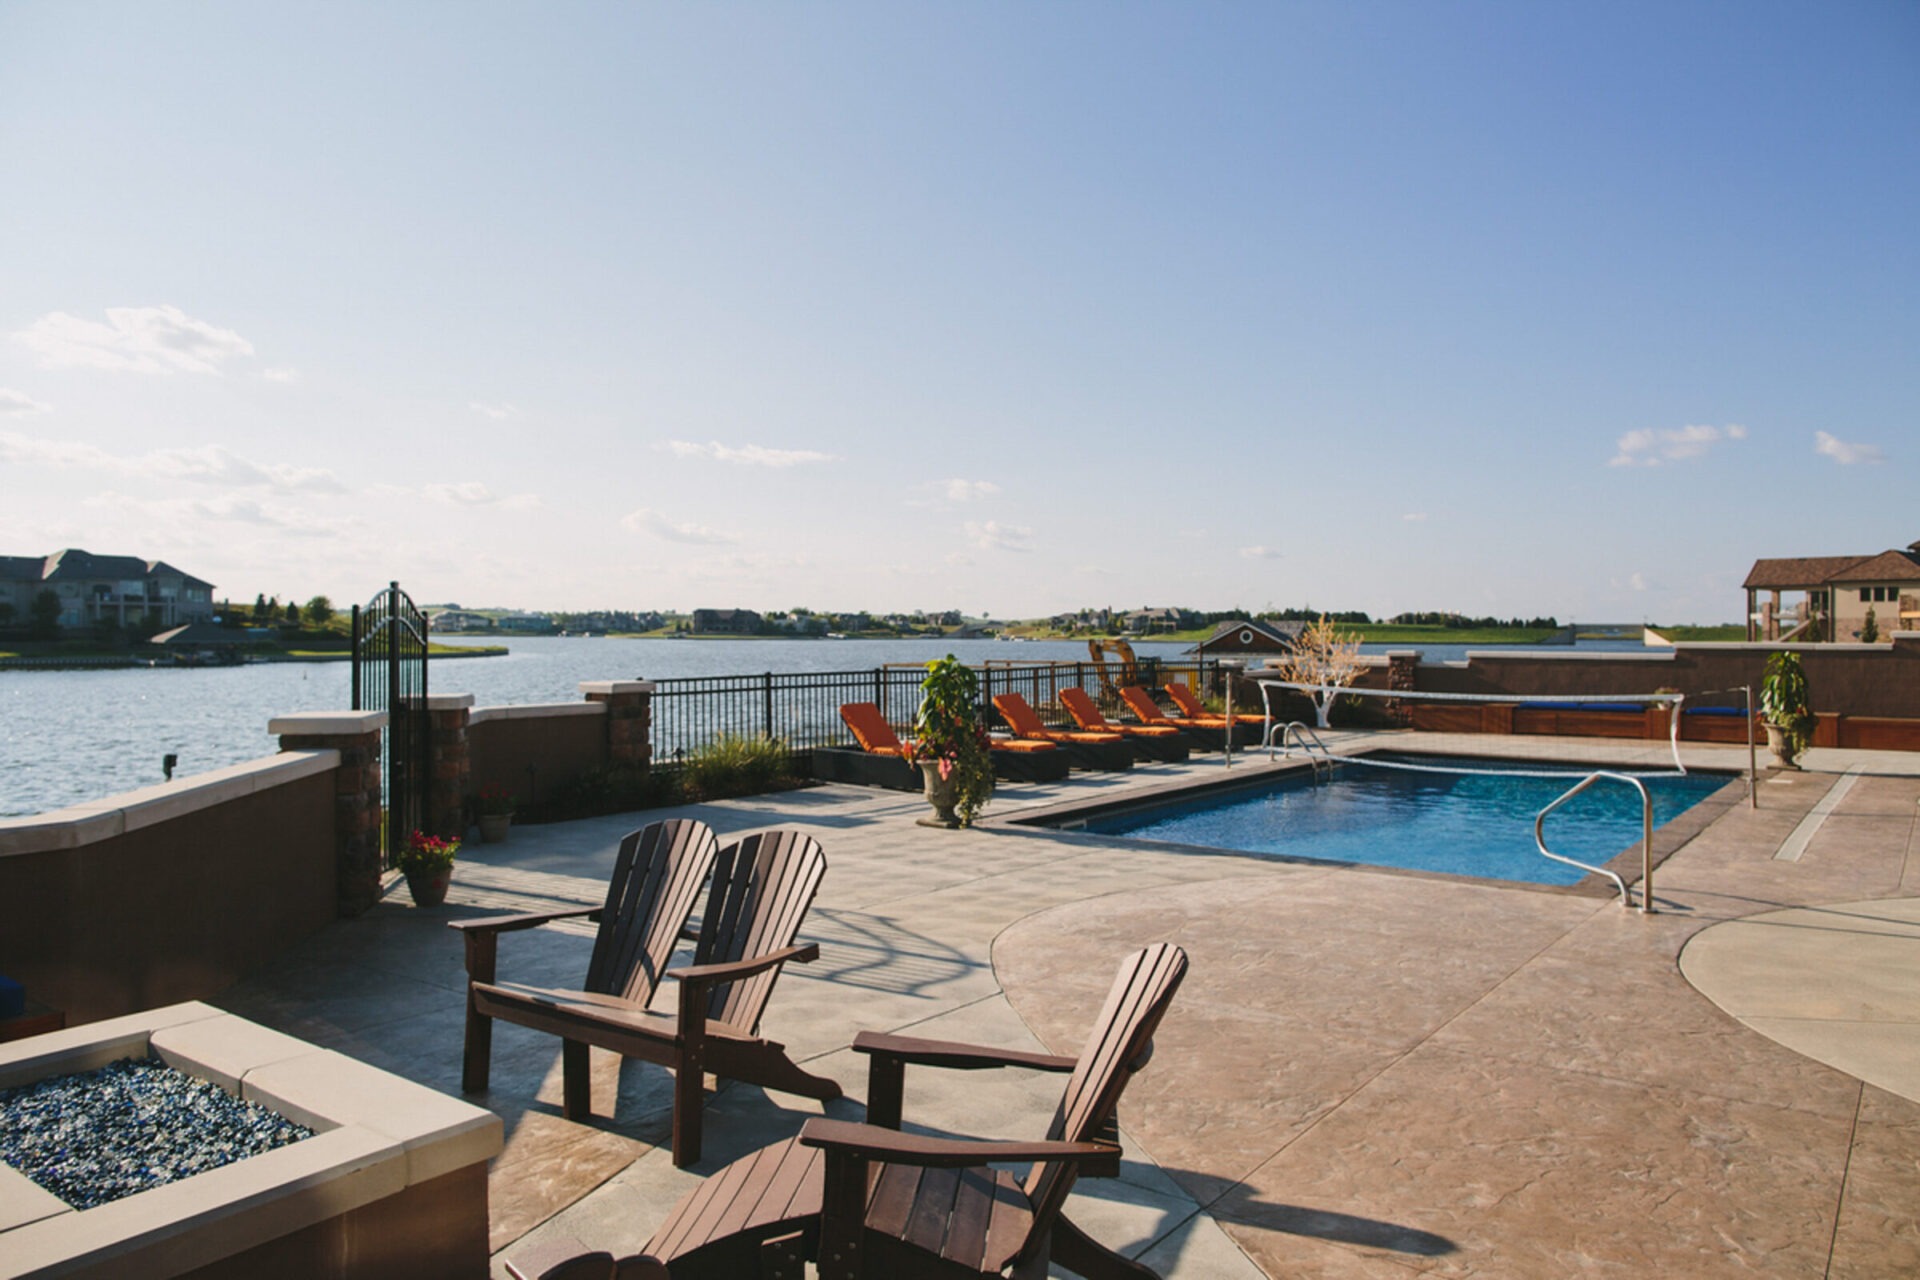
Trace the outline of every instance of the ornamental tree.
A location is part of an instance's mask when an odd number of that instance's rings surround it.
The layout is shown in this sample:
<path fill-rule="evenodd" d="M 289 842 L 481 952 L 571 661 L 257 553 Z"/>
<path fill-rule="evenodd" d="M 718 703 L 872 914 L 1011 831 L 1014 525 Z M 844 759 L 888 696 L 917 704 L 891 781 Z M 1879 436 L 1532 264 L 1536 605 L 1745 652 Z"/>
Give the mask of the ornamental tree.
<path fill-rule="evenodd" d="M 1283 678 L 1289 682 L 1313 687 L 1307 691 L 1316 709 L 1318 728 L 1329 728 L 1329 712 L 1339 689 L 1352 682 L 1363 668 L 1359 659 L 1360 639 L 1356 634 L 1340 633 L 1324 613 L 1316 622 L 1308 624 L 1294 640 L 1292 650 L 1280 667 Z"/>

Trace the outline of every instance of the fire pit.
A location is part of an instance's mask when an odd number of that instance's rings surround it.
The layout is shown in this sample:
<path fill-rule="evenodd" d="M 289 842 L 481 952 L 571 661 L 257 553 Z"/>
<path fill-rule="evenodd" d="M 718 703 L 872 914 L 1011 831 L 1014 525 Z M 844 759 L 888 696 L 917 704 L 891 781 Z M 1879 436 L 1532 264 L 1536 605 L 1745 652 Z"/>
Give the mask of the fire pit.
<path fill-rule="evenodd" d="M 312 1135 L 149 1186 L 128 1186 L 114 1199 L 92 1194 L 108 1179 L 93 1173 L 73 1204 L 7 1164 L 0 1164 L 0 1277 L 140 1275 L 222 1277 L 272 1273 L 277 1280 L 324 1277 L 484 1275 L 487 1269 L 486 1162 L 501 1149 L 501 1121 L 487 1111 L 200 1003 L 187 1003 L 0 1045 L 0 1096 L 37 1096 L 60 1076 L 170 1068 L 189 1080 L 170 1079 L 165 1088 L 189 1093 L 213 1085 L 231 1103 L 262 1107 L 240 1126 L 289 1122 Z M 217 1146 L 215 1113 L 228 1107 L 205 1098 L 212 1110 L 189 1121 L 187 1145 Z M 127 1058 L 133 1067 L 108 1068 Z"/>

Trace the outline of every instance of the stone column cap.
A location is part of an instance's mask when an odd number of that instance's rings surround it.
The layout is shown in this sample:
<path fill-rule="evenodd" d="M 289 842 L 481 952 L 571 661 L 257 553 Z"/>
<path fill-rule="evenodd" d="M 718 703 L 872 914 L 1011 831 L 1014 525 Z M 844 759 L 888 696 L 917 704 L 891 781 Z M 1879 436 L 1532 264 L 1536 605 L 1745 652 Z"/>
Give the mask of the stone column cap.
<path fill-rule="evenodd" d="M 318 711 L 271 718 L 267 731 L 274 736 L 359 736 L 379 731 L 387 725 L 388 717 L 385 711 Z"/>
<path fill-rule="evenodd" d="M 429 712 L 438 711 L 452 711 L 472 708 L 475 702 L 475 696 L 470 693 L 460 693 L 456 694 L 429 694 L 426 701 Z"/>
<path fill-rule="evenodd" d="M 1418 658 L 1423 656 L 1423 651 L 1415 649 L 1408 649 L 1406 650 L 1390 650 L 1386 652 L 1384 656 L 1390 658 L 1400 658 L 1409 657 Z"/>
<path fill-rule="evenodd" d="M 581 682 L 577 687 L 582 694 L 628 694 L 651 693 L 656 690 L 656 685 L 653 681 L 642 680 L 620 681 L 593 681 Z"/>

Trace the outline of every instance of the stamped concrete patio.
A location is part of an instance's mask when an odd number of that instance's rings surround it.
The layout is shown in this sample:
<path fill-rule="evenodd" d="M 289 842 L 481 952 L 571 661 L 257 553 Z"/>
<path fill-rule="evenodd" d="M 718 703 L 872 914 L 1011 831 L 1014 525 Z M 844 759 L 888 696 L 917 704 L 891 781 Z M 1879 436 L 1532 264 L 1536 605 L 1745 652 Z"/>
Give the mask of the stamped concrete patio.
<path fill-rule="evenodd" d="M 1631 1276 L 1903 1276 L 1920 1270 L 1920 758 L 1815 750 L 1806 773 L 1763 776 L 1757 810 L 1731 785 L 1655 875 L 1657 914 L 1623 911 L 1609 895 L 1164 848 L 1006 825 L 1005 819 L 1068 795 L 1117 794 L 1222 770 L 1218 756 L 1041 786 L 1002 786 L 986 829 L 954 833 L 916 827 L 917 797 L 832 786 L 686 809 L 723 833 L 796 824 L 823 841 L 831 869 L 803 936 L 822 943 L 820 962 L 788 970 L 765 1029 L 849 1090 L 827 1113 L 859 1117 L 864 1065 L 846 1047 L 862 1027 L 1074 1053 L 1123 952 L 1154 939 L 1179 941 L 1194 962 L 1149 1065 L 1121 1105 L 1128 1159 L 1121 1179 L 1082 1183 L 1069 1212 L 1084 1228 L 1170 1277 Z M 435 1087 L 458 1092 L 464 974 L 449 917 L 599 902 L 617 838 L 651 814 L 516 829 L 507 844 L 466 848 L 447 909 L 414 910 L 401 889 L 367 917 L 336 924 L 216 1001 L 226 1008 Z M 792 1133 L 819 1105 L 731 1083 L 710 1100 L 705 1160 L 675 1171 L 666 1152 L 669 1085 L 663 1070 L 596 1055 L 596 1122 L 560 1119 L 558 1043 L 502 1024 L 496 1031 L 492 1091 L 475 1099 L 504 1116 L 508 1139 L 490 1178 L 495 1275 L 515 1251 L 553 1234 L 621 1252 L 636 1249 L 683 1191 L 736 1155 Z M 908 1076 L 908 1119 L 979 1136 L 1034 1136 L 1046 1127 L 1059 1079 L 1014 1073 Z M 1395 734 L 1395 746 L 1660 766 L 1664 752 L 1619 744 Z M 583 974 L 591 933 L 569 924 L 503 940 L 502 977 L 567 984 Z M 1689 766 L 1737 768 L 1746 752 L 1695 747 Z"/>

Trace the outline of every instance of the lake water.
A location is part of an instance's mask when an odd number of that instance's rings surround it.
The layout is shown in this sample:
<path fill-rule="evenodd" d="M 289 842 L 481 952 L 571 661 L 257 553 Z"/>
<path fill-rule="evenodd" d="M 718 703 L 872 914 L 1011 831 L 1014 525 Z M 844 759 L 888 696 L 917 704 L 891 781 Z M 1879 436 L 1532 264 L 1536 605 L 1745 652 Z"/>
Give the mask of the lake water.
<path fill-rule="evenodd" d="M 0 671 L 0 817 L 34 814 L 161 782 L 163 755 L 178 755 L 177 778 L 272 754 L 278 746 L 266 727 L 273 717 L 299 712 L 346 709 L 351 703 L 350 670 L 346 662 L 256 664 L 226 668 Z M 1085 660 L 1085 643 L 928 640 L 873 641 L 665 640 L 569 637 L 510 638 L 506 656 L 435 662 L 429 687 L 435 693 L 472 693 L 480 706 L 580 701 L 580 681 L 740 674 L 868 670 L 887 663 L 924 663 L 950 652 L 964 660 Z M 1459 660 L 1471 646 L 1420 645 L 1429 662 Z M 1177 657 L 1188 644 L 1141 642 L 1134 647 L 1143 656 Z M 1597 642 L 1580 644 L 1580 650 L 1638 649 L 1635 643 Z M 488 640 L 451 638 L 446 643 L 484 645 Z M 1368 653 L 1413 646 L 1368 645 Z"/>

